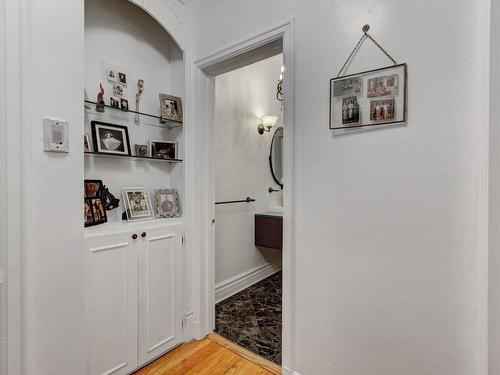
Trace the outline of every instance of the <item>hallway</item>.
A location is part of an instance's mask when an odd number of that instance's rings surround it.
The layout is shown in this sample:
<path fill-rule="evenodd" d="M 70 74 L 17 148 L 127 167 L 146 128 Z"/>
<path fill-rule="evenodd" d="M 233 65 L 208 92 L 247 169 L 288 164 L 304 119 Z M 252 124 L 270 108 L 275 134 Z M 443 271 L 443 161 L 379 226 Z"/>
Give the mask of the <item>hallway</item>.
<path fill-rule="evenodd" d="M 214 341 L 210 336 L 199 341 L 192 341 L 182 345 L 135 373 L 135 375 L 189 375 L 193 374 L 202 375 L 272 375 L 282 373 L 276 370 L 270 371 L 260 366 L 229 349 L 225 345 L 223 346 L 220 340 Z"/>

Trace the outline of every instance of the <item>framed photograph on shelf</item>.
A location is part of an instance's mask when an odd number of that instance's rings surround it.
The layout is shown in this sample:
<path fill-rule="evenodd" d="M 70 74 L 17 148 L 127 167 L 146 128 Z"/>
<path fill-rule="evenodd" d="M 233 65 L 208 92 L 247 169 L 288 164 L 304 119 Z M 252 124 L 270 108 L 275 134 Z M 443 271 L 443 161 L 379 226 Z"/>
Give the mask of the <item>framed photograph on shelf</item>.
<path fill-rule="evenodd" d="M 150 141 L 150 155 L 152 158 L 165 159 L 176 159 L 177 151 L 177 143 L 169 141 Z"/>
<path fill-rule="evenodd" d="M 118 75 L 118 83 L 124 86 L 127 86 L 127 77 L 125 73 L 121 72 L 119 72 Z"/>
<path fill-rule="evenodd" d="M 101 180 L 84 180 L 84 197 L 87 199 L 100 197 L 102 192 L 103 186 L 103 184 Z"/>
<path fill-rule="evenodd" d="M 145 187 L 129 187 L 125 188 L 122 188 L 122 192 L 123 200 L 125 207 L 126 214 L 128 221 L 145 220 L 153 218 L 153 213 L 148 193 Z"/>
<path fill-rule="evenodd" d="M 89 134 L 85 133 L 87 134 L 84 134 L 84 152 L 91 152 L 90 139 Z"/>
<path fill-rule="evenodd" d="M 129 109 L 128 100 L 123 98 L 121 99 L 120 100 L 121 110 L 126 111 L 130 110 Z"/>
<path fill-rule="evenodd" d="M 179 217 L 182 215 L 182 211 L 180 199 L 177 189 L 161 189 L 155 191 L 155 213 L 157 218 L 162 218 Z"/>
<path fill-rule="evenodd" d="M 147 157 L 148 155 L 148 146 L 146 145 L 139 144 L 135 144 L 135 154 L 136 156 Z"/>
<path fill-rule="evenodd" d="M 84 180 L 84 226 L 87 227 L 100 224 L 107 222 L 107 216 L 105 207 L 104 207 L 101 195 L 103 191 L 103 185 L 101 180 Z"/>
<path fill-rule="evenodd" d="M 159 94 L 161 113 L 161 121 L 167 120 L 177 122 L 183 122 L 182 106 L 182 102 L 180 97 L 164 94 Z"/>
<path fill-rule="evenodd" d="M 329 128 L 333 130 L 382 125 L 399 124 L 406 122 L 407 102 L 407 64 L 401 64 L 335 78 L 330 80 L 330 111 Z"/>
<path fill-rule="evenodd" d="M 120 107 L 120 102 L 119 100 L 112 97 L 110 99 L 110 107 L 117 109 L 121 108 Z"/>
<path fill-rule="evenodd" d="M 113 124 L 96 121 L 92 121 L 91 125 L 94 144 L 94 151 L 100 153 L 119 155 L 131 155 L 128 131 L 127 127 Z"/>

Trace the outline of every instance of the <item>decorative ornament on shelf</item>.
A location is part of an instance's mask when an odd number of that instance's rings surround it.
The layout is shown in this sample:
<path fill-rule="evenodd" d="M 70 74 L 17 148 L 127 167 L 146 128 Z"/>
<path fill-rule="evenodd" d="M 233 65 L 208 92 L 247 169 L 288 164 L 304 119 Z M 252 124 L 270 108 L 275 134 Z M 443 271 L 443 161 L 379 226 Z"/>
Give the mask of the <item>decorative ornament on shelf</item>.
<path fill-rule="evenodd" d="M 119 205 L 120 199 L 118 199 L 109 191 L 108 187 L 104 185 L 102 191 L 102 196 L 103 204 L 107 212 L 118 207 Z"/>
<path fill-rule="evenodd" d="M 99 112 L 104 112 L 105 110 L 104 93 L 104 89 L 102 85 L 102 83 L 100 83 L 100 91 L 97 96 L 96 111 Z"/>
<path fill-rule="evenodd" d="M 138 79 L 137 84 L 136 103 L 136 112 L 138 112 L 141 110 L 139 108 L 141 96 L 143 92 L 144 86 L 144 80 L 142 79 Z M 135 122 L 138 123 L 139 123 L 140 119 L 139 114 L 137 113 L 135 117 Z"/>

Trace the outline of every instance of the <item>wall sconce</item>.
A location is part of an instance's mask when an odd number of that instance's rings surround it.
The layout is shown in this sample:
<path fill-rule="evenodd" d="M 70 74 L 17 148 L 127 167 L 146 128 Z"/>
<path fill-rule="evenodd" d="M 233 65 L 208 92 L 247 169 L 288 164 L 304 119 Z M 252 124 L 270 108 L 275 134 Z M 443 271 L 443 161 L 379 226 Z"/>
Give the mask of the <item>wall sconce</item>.
<path fill-rule="evenodd" d="M 272 115 L 266 115 L 261 118 L 262 122 L 258 126 L 258 130 L 259 134 L 264 134 L 264 132 L 270 132 L 272 127 L 276 124 L 279 118 L 278 116 Z"/>

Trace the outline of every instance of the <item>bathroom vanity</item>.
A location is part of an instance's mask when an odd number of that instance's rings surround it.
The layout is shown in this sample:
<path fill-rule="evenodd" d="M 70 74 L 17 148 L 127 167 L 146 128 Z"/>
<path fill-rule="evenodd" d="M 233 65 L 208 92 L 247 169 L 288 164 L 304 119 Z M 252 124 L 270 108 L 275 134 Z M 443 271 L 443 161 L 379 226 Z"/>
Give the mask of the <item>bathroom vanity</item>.
<path fill-rule="evenodd" d="M 282 212 L 276 211 L 267 211 L 265 212 L 255 214 L 255 246 L 282 250 L 283 234 L 283 221 Z"/>

